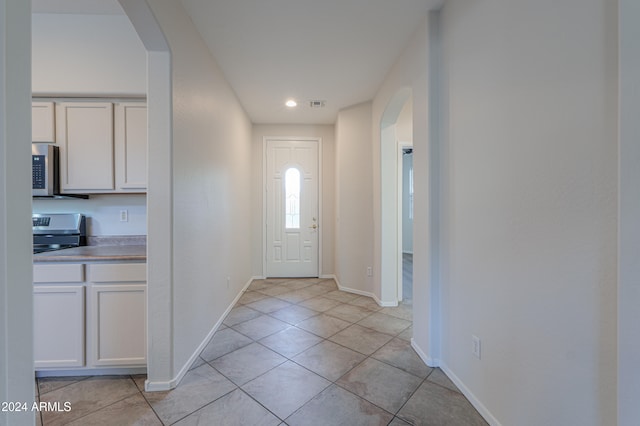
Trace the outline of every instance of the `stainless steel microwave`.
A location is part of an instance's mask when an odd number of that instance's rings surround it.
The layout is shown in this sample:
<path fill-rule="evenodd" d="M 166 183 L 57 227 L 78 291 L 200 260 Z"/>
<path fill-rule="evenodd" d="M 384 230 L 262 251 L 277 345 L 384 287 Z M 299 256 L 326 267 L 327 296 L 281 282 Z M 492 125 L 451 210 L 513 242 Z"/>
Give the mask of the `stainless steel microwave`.
<path fill-rule="evenodd" d="M 45 143 L 32 143 L 32 196 L 52 196 L 59 193 L 59 154 L 58 147 L 54 145 Z"/>

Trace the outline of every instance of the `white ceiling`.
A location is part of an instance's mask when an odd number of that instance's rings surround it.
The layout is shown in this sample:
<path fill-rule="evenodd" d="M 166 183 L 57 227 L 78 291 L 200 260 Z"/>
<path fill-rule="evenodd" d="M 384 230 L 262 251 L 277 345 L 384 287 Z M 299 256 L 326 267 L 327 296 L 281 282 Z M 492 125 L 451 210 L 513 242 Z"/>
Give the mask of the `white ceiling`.
<path fill-rule="evenodd" d="M 58 13 L 81 14 L 125 14 L 117 0 L 32 0 L 32 13 Z"/>
<path fill-rule="evenodd" d="M 439 7 L 443 0 L 180 0 L 254 123 L 284 123 L 333 124 L 340 109 L 372 99 L 384 78 L 429 10 Z M 32 0 L 34 12 L 51 13 L 123 13 L 116 0 Z M 310 100 L 326 101 L 325 108 L 313 109 L 307 105 Z M 300 105 L 294 109 L 285 108 L 284 101 L 293 97 Z"/>

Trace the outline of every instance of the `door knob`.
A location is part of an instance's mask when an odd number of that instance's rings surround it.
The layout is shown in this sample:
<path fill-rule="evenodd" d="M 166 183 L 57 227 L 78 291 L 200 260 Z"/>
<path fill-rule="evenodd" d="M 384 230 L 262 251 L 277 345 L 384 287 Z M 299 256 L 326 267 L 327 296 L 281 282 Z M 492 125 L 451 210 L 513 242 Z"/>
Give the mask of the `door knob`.
<path fill-rule="evenodd" d="M 317 230 L 317 225 L 314 223 L 313 225 L 308 228 L 310 228 L 315 230 L 316 228 Z"/>

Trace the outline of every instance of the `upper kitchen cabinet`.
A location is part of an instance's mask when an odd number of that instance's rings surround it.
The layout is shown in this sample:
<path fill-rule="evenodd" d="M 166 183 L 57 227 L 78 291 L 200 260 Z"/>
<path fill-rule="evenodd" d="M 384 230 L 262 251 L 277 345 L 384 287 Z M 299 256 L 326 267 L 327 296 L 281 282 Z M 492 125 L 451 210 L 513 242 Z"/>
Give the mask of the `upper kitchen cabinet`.
<path fill-rule="evenodd" d="M 60 181 L 62 193 L 114 192 L 114 159 L 113 118 L 113 102 L 61 102 L 56 104 L 56 140 L 60 148 Z"/>
<path fill-rule="evenodd" d="M 55 142 L 55 121 L 54 116 L 55 106 L 54 102 L 36 101 L 32 103 L 32 142 L 47 142 L 51 143 Z"/>
<path fill-rule="evenodd" d="M 145 104 L 138 102 L 129 102 L 115 104 L 115 166 L 116 190 L 126 192 L 145 192 L 147 185 L 147 109 Z"/>
<path fill-rule="evenodd" d="M 61 192 L 65 194 L 131 193 L 146 193 L 147 181 L 147 113 L 146 103 L 132 101 L 122 102 L 111 99 L 89 101 L 65 101 L 55 102 L 56 141 L 60 148 L 60 180 Z"/>

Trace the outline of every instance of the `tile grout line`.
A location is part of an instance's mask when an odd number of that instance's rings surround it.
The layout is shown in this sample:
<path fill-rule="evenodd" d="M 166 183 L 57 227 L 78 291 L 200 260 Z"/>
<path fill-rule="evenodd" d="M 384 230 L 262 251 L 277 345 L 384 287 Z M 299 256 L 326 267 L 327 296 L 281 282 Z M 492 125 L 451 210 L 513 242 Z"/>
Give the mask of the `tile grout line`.
<path fill-rule="evenodd" d="M 72 420 L 73 423 L 81 419 L 98 412 L 120 402 L 131 397 L 135 395 L 135 393 L 131 393 L 133 394 L 127 395 L 122 398 L 102 407 L 98 408 Z M 140 390 L 131 376 L 132 375 L 127 375 L 132 382 L 137 392 L 140 393 L 142 392 Z M 150 408 L 153 409 L 148 402 L 143 394 L 142 396 L 145 401 Z M 82 381 L 89 379 L 94 376 L 86 376 L 86 378 L 77 382 Z M 44 426 L 46 426 L 44 419 L 41 414 L 42 424 Z M 56 389 L 56 390 L 64 388 L 64 387 Z M 125 377 L 124 375 L 120 377 Z"/>
<path fill-rule="evenodd" d="M 164 423 L 157 412 L 156 411 L 153 406 L 148 400 L 145 395 L 145 391 L 140 389 L 137 385 L 134 379 L 134 383 L 139 392 L 147 405 L 152 411 L 158 420 L 163 426 L 165 424 Z"/>
<path fill-rule="evenodd" d="M 422 378 L 407 371 L 385 362 L 372 357 L 375 352 L 390 342 L 395 338 L 399 338 L 398 336 L 408 329 L 412 324 L 409 325 L 398 333 L 394 334 L 383 333 L 379 331 L 357 324 L 361 321 L 367 318 L 377 312 L 391 317 L 408 321 L 408 320 L 391 315 L 386 314 L 382 312 L 369 310 L 372 311 L 366 316 L 354 322 L 333 316 L 325 312 L 321 312 L 304 320 L 300 321 L 301 322 L 305 321 L 308 319 L 324 314 L 350 323 L 351 324 L 327 337 L 318 335 L 308 330 L 305 330 L 297 326 L 297 324 L 293 324 L 288 328 L 294 327 L 302 331 L 308 332 L 321 338 L 321 341 L 297 353 L 290 357 L 276 351 L 266 346 L 259 341 L 263 339 L 283 331 L 284 330 L 277 331 L 273 333 L 256 340 L 248 336 L 253 342 L 259 344 L 265 348 L 285 358 L 285 361 L 271 368 L 265 372 L 255 377 L 251 380 L 249 382 L 258 378 L 280 366 L 288 361 L 290 361 L 306 370 L 307 371 L 328 381 L 330 384 L 300 406 L 291 414 L 287 418 L 293 415 L 301 409 L 309 402 L 315 398 L 321 393 L 331 386 L 334 385 L 348 392 L 358 398 L 368 402 L 392 416 L 392 420 L 413 395 L 431 373 L 433 372 L 433 368 L 425 378 Z M 407 400 L 401 406 L 396 413 L 392 413 L 372 402 L 360 396 L 341 386 L 337 383 L 340 379 L 359 366 L 370 358 L 374 360 L 385 364 L 393 368 L 395 368 L 421 380 L 420 384 L 418 386 L 411 394 Z M 311 370 L 295 361 L 293 358 L 325 342 L 329 342 L 364 356 L 364 359 L 343 373 L 339 378 L 334 381 L 330 380 L 322 375 Z M 389 336 L 391 339 L 371 354 L 367 355 L 333 341 L 329 340 L 332 337 L 350 327 L 354 325 L 359 325 L 364 328 Z M 359 306 L 357 305 L 351 305 L 347 302 L 337 301 L 341 303 L 329 309 L 330 310 L 342 305 Z M 234 383 L 231 379 L 218 370 L 208 362 L 207 363 L 215 370 Z M 250 395 L 247 395 L 262 406 L 264 406 Z M 322 297 L 322 293 L 307 300 L 317 297 Z M 303 301 L 292 304 L 298 306 Z M 270 313 L 262 313 L 260 314 L 271 316 Z M 268 296 L 266 297 L 279 298 L 276 296 Z M 244 391 L 240 385 L 237 385 L 240 389 Z M 217 359 L 229 354 L 225 354 L 220 357 L 216 358 Z M 276 415 L 280 420 L 285 421 L 285 419 L 281 419 Z M 241 334 L 238 330 L 233 330 Z M 241 348 L 235 349 L 240 351 Z M 271 412 L 268 408 L 264 407 L 266 409 Z M 241 324 L 243 322 L 236 324 L 235 325 Z M 274 318 L 279 320 L 278 318 L 272 317 Z M 246 344 L 243 348 L 247 346 Z M 228 353 L 233 353 L 233 351 Z M 282 300 L 287 300 L 283 299 L 279 299 Z M 249 307 L 250 309 L 254 308 Z M 273 311 L 272 313 L 277 311 Z"/>
<path fill-rule="evenodd" d="M 412 325 L 412 321 L 382 312 L 382 309 L 373 310 L 366 306 L 350 303 L 363 296 L 357 296 L 346 301 L 335 298 L 326 297 L 326 294 L 340 290 L 324 287 L 322 292 L 315 294 L 308 298 L 294 302 L 279 298 L 278 296 L 304 289 L 323 282 L 320 282 L 296 289 L 291 289 L 273 296 L 263 293 L 258 290 L 246 290 L 253 291 L 265 296 L 262 300 L 270 298 L 279 300 L 290 304 L 283 308 L 269 312 L 263 312 L 250 306 L 238 302 L 233 308 L 246 307 L 260 314 L 253 318 L 254 319 L 264 315 L 286 324 L 285 328 L 255 339 L 242 333 L 233 328 L 252 319 L 244 320 L 231 326 L 222 323 L 236 333 L 249 339 L 251 343 L 244 345 L 225 354 L 208 361 L 198 355 L 197 359 L 201 361 L 202 365 L 206 364 L 215 371 L 228 380 L 235 386 L 233 389 L 201 407 L 172 422 L 174 424 L 199 411 L 233 392 L 238 389 L 278 419 L 284 422 L 284 419 L 282 419 L 250 395 L 239 385 L 214 367 L 211 363 L 215 360 L 241 349 L 253 343 L 257 343 L 262 347 L 283 357 L 284 361 L 255 377 L 251 379 L 248 383 L 289 361 L 312 374 L 322 378 L 328 382 L 328 385 L 304 402 L 292 413 L 287 418 L 297 412 L 320 394 L 333 385 L 348 392 L 357 398 L 367 402 L 389 414 L 395 417 L 395 414 L 388 411 L 366 399 L 337 384 L 339 380 L 366 361 L 370 358 L 412 375 L 413 374 L 380 360 L 373 358 L 373 354 L 390 342 L 396 338 L 407 340 L 397 337 L 406 331 Z M 322 375 L 313 371 L 293 360 L 293 358 L 316 346 L 326 342 L 331 343 L 359 354 L 365 357 L 361 361 L 352 367 L 335 380 L 328 379 Z M 392 338 L 369 355 L 368 355 L 333 341 L 329 340 L 334 336 L 354 325 L 358 325 L 378 333 L 384 334 Z M 259 341 L 293 327 L 303 332 L 308 333 L 322 340 L 290 356 L 282 354 L 275 350 L 268 347 Z M 318 317 L 322 315 L 348 323 L 347 326 L 326 337 L 317 334 L 311 331 L 298 327 L 299 324 L 312 318 Z M 379 313 L 388 317 L 406 321 L 410 323 L 406 328 L 396 334 L 384 333 L 372 328 L 358 324 L 375 313 Z M 314 314 L 300 321 L 292 323 L 273 316 L 275 312 L 292 307 L 300 307 L 314 312 Z M 367 315 L 354 321 L 350 319 L 344 319 L 327 312 L 342 306 L 349 306 L 361 308 L 368 311 Z M 336 305 L 322 311 L 318 311 L 301 305 L 303 303 L 314 298 L 323 298 L 336 303 Z M 136 391 L 142 396 L 145 403 L 152 411 L 157 419 L 164 424 L 159 415 L 146 397 L 144 390 L 139 388 L 133 376 L 129 375 L 129 380 L 133 381 Z M 130 395 L 126 396 L 121 399 L 99 409 L 85 414 L 75 420 L 83 418 L 120 402 L 135 395 L 135 392 Z M 48 392 L 43 395 L 90 378 L 87 376 Z M 287 281 L 283 280 L 272 285 L 283 286 Z M 36 382 L 36 391 L 40 396 L 40 390 L 39 383 Z M 420 384 L 424 383 L 426 377 Z M 409 398 L 415 393 L 415 389 L 412 394 Z M 189 372 L 193 369 L 189 367 Z"/>
<path fill-rule="evenodd" d="M 257 311 L 262 315 L 266 315 L 289 324 L 286 330 L 294 327 L 299 330 L 310 333 L 322 339 L 321 341 L 290 356 L 283 354 L 264 345 L 260 340 L 276 334 L 284 330 L 280 330 L 260 338 L 256 340 L 248 336 L 253 342 L 257 343 L 301 367 L 307 371 L 329 381 L 330 384 L 295 410 L 289 417 L 293 415 L 304 407 L 307 403 L 315 398 L 332 385 L 334 385 L 348 392 L 358 398 L 368 402 L 392 416 L 391 422 L 394 418 L 402 419 L 397 415 L 407 403 L 415 394 L 420 387 L 426 382 L 430 383 L 451 391 L 451 389 L 437 383 L 428 381 L 428 379 L 436 369 L 431 367 L 429 373 L 423 378 L 401 368 L 395 366 L 385 361 L 372 357 L 375 353 L 394 339 L 399 339 L 406 342 L 406 339 L 398 337 L 413 325 L 412 321 L 401 315 L 397 316 L 382 312 L 382 309 L 376 310 L 367 309 L 371 312 L 364 317 L 356 321 L 348 320 L 332 315 L 328 311 L 340 306 L 346 305 L 363 307 L 364 306 L 350 304 L 349 301 L 330 299 L 339 302 L 339 304 L 324 311 L 315 311 L 314 309 L 315 314 L 300 321 L 293 323 L 281 320 L 271 314 L 278 311 L 266 312 Z M 341 386 L 337 383 L 340 379 L 359 366 L 368 359 L 372 359 L 399 370 L 419 379 L 420 383 L 411 393 L 406 400 L 395 413 L 391 413 L 383 408 Z M 406 328 L 399 332 L 394 334 L 384 333 L 374 329 L 366 327 L 371 330 L 392 337 L 389 341 L 372 353 L 368 355 L 328 339 L 354 325 L 364 326 L 357 324 L 377 312 L 390 317 L 410 322 Z M 339 378 L 334 381 L 328 379 L 322 375 L 313 371 L 298 363 L 293 358 L 325 342 L 329 342 L 340 346 L 344 348 L 365 356 L 364 359 L 342 374 Z M 311 331 L 298 327 L 299 324 L 311 318 L 316 317 L 323 314 L 351 323 L 348 326 L 338 331 L 327 337 L 321 336 Z M 279 298 L 278 296 L 286 293 L 279 293 L 274 296 L 261 293 L 267 297 L 283 300 L 293 306 L 298 306 L 309 310 L 309 308 L 299 305 L 303 302 L 317 297 L 323 297 L 322 293 L 294 303 L 289 300 Z M 286 362 L 286 361 L 273 367 L 255 378 L 259 377 L 276 368 Z M 249 395 L 248 396 L 262 406 L 262 404 Z M 272 413 L 279 419 L 280 419 L 275 413 Z M 243 334 L 238 331 L 234 329 L 237 333 Z M 265 407 L 266 411 L 272 412 Z M 241 387 L 239 388 L 246 394 Z M 253 309 L 251 306 L 246 307 Z M 408 305 L 412 307 L 412 303 Z M 281 419 L 283 421 L 286 419 Z"/>
<path fill-rule="evenodd" d="M 170 423 L 168 426 L 174 425 L 180 422 L 195 413 L 202 410 L 206 407 L 214 403 L 222 398 L 239 389 L 240 389 L 236 384 L 236 388 L 233 389 L 222 395 L 218 397 L 201 407 L 191 412 L 187 413 L 182 417 Z M 161 418 L 160 419 L 157 413 L 156 414 L 162 424 L 165 425 Z M 154 412 L 155 414 L 155 409 Z"/>
<path fill-rule="evenodd" d="M 89 379 L 89 378 L 93 376 L 63 376 L 59 377 L 46 377 L 36 378 L 36 380 L 38 384 L 38 394 L 41 399 L 43 396 L 55 391 L 59 390 L 72 385 L 79 382 Z M 78 377 L 74 382 L 66 384 L 57 388 L 48 391 L 43 393 L 40 392 L 39 386 L 39 382 L 44 379 L 50 378 L 55 379 L 65 378 L 66 377 Z"/>

